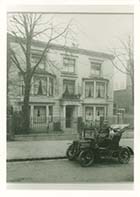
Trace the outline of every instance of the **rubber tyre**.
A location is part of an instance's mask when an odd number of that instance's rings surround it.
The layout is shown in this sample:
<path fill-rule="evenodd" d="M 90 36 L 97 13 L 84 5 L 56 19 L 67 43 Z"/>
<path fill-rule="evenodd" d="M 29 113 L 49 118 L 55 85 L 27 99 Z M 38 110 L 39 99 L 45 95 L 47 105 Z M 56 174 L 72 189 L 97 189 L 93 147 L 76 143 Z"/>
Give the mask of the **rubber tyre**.
<path fill-rule="evenodd" d="M 120 148 L 118 155 L 118 161 L 122 164 L 127 164 L 129 162 L 130 158 L 130 150 L 129 152 L 128 148 Z"/>
<path fill-rule="evenodd" d="M 68 148 L 66 154 L 67 158 L 71 161 L 75 160 L 76 156 L 76 153 L 77 151 L 73 144 L 71 144 Z"/>
<path fill-rule="evenodd" d="M 79 155 L 79 159 L 78 157 L 79 162 L 82 167 L 88 167 L 92 165 L 94 161 L 94 155 L 92 151 L 86 150 L 84 151 L 82 151 Z"/>

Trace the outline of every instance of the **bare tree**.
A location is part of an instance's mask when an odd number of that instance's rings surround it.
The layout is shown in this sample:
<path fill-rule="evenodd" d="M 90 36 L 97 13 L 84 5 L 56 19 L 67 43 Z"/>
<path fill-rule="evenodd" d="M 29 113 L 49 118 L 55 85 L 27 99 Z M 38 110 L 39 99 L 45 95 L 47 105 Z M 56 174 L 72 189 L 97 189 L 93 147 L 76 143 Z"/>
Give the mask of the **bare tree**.
<path fill-rule="evenodd" d="M 23 127 L 26 133 L 27 132 L 29 131 L 30 119 L 29 106 L 29 102 L 31 86 L 31 81 L 33 76 L 36 71 L 36 70 L 46 54 L 49 51 L 50 45 L 53 41 L 55 41 L 61 37 L 66 38 L 68 34 L 68 32 L 70 28 L 71 21 L 64 27 L 60 29 L 58 25 L 55 26 L 53 22 L 53 18 L 52 17 L 46 21 L 46 20 L 41 19 L 45 16 L 43 14 L 31 13 L 17 13 L 19 14 L 14 14 L 10 19 L 9 23 L 13 25 L 15 27 L 10 29 L 10 33 L 15 38 L 23 53 L 25 65 L 23 66 L 20 61 L 17 55 L 15 50 L 12 48 L 10 48 L 10 56 L 11 60 L 16 67 L 17 67 L 21 74 L 23 78 L 25 90 L 24 92 L 23 107 L 22 113 L 23 115 Z M 43 35 L 43 34 L 46 36 L 47 40 L 45 48 L 42 51 L 39 59 L 37 63 L 33 64 L 31 60 L 32 52 L 32 47 L 33 41 Z"/>
<path fill-rule="evenodd" d="M 134 65 L 133 48 L 133 40 L 131 36 L 128 36 L 127 40 L 118 39 L 119 44 L 120 42 L 120 46 L 119 48 L 115 48 L 111 50 L 115 58 L 114 60 L 111 60 L 113 65 L 117 70 L 126 75 L 127 75 L 127 78 L 129 78 L 131 87 L 130 88 L 132 92 L 132 104 L 134 104 Z"/>

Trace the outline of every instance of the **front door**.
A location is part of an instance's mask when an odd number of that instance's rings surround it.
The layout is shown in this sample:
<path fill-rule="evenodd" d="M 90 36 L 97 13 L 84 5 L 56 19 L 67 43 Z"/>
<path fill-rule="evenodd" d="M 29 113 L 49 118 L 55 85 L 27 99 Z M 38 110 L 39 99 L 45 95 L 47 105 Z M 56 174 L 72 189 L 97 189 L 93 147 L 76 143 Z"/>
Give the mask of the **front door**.
<path fill-rule="evenodd" d="M 66 128 L 72 128 L 73 115 L 74 107 L 72 106 L 66 106 Z"/>

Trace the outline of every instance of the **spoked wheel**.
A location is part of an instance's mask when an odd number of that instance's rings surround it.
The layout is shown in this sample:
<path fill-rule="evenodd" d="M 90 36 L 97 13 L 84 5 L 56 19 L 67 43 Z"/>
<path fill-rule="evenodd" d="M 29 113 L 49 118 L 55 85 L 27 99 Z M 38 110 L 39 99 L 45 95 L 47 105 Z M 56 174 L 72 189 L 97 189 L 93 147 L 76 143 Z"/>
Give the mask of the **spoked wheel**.
<path fill-rule="evenodd" d="M 77 150 L 75 146 L 73 145 L 75 144 L 71 144 L 68 148 L 66 154 L 67 158 L 71 161 L 75 159 L 76 157 Z"/>
<path fill-rule="evenodd" d="M 92 165 L 94 161 L 94 155 L 92 151 L 86 150 L 87 151 L 82 151 L 79 156 L 79 162 L 82 167 L 88 167 Z"/>
<path fill-rule="evenodd" d="M 130 158 L 130 151 L 126 148 L 121 148 L 118 154 L 118 159 L 121 164 L 127 164 L 129 162 Z"/>

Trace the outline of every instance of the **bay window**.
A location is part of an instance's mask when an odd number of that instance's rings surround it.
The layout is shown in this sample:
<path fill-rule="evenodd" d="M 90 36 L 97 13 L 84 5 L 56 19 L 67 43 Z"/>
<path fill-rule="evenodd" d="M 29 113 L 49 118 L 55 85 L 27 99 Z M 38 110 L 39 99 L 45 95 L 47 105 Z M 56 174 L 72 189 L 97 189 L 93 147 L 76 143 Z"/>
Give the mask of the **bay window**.
<path fill-rule="evenodd" d="M 54 86 L 54 82 L 53 78 L 49 78 L 49 96 L 53 96 Z"/>
<path fill-rule="evenodd" d="M 105 83 L 103 82 L 96 82 L 96 98 L 104 98 L 105 96 Z"/>
<path fill-rule="evenodd" d="M 85 95 L 86 99 L 88 97 L 93 97 L 94 95 L 94 82 L 85 82 Z"/>
<path fill-rule="evenodd" d="M 35 77 L 34 80 L 34 94 L 37 95 L 46 95 L 47 93 L 47 78 L 43 77 Z"/>
<path fill-rule="evenodd" d="M 54 79 L 51 77 L 45 77 L 37 76 L 35 77 L 34 78 L 34 95 L 42 95 L 53 96 L 54 94 Z"/>
<path fill-rule="evenodd" d="M 93 107 L 85 107 L 85 121 L 93 121 Z"/>
<path fill-rule="evenodd" d="M 46 123 L 46 106 L 34 106 L 34 111 L 33 115 L 35 115 L 33 117 L 34 123 Z"/>
<path fill-rule="evenodd" d="M 105 114 L 105 108 L 103 107 L 96 107 L 96 117 L 101 116 L 103 116 L 104 118 Z"/>

